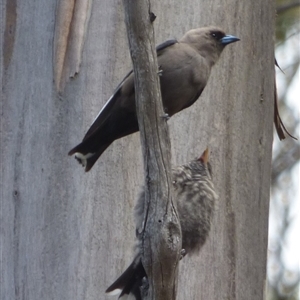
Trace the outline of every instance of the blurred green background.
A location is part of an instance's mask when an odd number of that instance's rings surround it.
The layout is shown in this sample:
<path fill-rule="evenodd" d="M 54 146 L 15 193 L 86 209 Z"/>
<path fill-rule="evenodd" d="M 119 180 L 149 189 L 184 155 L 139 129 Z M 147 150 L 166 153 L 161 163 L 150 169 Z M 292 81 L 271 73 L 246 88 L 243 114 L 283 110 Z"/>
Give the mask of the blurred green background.
<path fill-rule="evenodd" d="M 276 0 L 276 29 L 275 54 L 277 61 L 283 72 L 276 68 L 277 87 L 279 99 L 279 109 L 282 120 L 290 133 L 299 140 L 294 140 L 287 136 L 286 139 L 280 142 L 275 131 L 274 133 L 273 156 L 273 162 L 270 209 L 269 226 L 268 267 L 267 290 L 267 300 L 300 300 L 300 290 L 299 288 L 300 270 L 300 166 L 299 162 L 300 156 L 300 145 L 299 141 L 300 135 L 300 72 L 299 68 L 300 62 L 300 1 L 286 0 Z"/>

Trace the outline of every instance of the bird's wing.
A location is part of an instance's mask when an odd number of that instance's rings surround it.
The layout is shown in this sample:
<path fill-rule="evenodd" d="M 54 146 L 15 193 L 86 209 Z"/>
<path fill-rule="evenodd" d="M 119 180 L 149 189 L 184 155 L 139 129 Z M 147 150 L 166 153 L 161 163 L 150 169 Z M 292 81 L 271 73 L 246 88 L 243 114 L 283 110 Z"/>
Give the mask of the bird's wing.
<path fill-rule="evenodd" d="M 169 40 L 168 40 L 160 44 L 156 47 L 157 55 L 159 56 L 161 53 L 161 51 L 179 42 L 175 39 L 171 39 Z"/>
<path fill-rule="evenodd" d="M 132 294 L 135 296 L 135 299 L 141 299 L 139 287 L 140 287 L 142 280 L 146 275 L 144 268 L 142 264 L 140 255 L 138 254 L 134 259 L 130 266 L 126 269 L 120 277 L 108 288 L 107 287 L 106 293 L 112 295 L 116 295 L 119 291 L 121 292 L 118 298 L 122 298 L 123 295 L 127 295 Z"/>
<path fill-rule="evenodd" d="M 112 109 L 120 95 L 121 91 L 121 87 L 122 87 L 124 83 L 133 72 L 132 69 L 124 78 L 119 85 L 118 85 L 113 94 L 108 100 L 97 115 L 89 129 L 85 135 L 83 139 L 83 141 L 85 140 L 93 134 L 107 119 L 110 116 Z M 171 39 L 164 42 L 156 47 L 157 54 L 158 56 L 167 48 L 179 42 L 175 39 Z"/>
<path fill-rule="evenodd" d="M 96 117 L 93 122 L 83 139 L 83 141 L 85 140 L 95 132 L 107 119 L 110 115 L 112 108 L 115 104 L 120 94 L 121 88 L 124 83 L 129 76 L 133 73 L 132 69 L 124 78 L 119 85 L 118 85 L 113 94 L 107 101 L 100 111 Z"/>

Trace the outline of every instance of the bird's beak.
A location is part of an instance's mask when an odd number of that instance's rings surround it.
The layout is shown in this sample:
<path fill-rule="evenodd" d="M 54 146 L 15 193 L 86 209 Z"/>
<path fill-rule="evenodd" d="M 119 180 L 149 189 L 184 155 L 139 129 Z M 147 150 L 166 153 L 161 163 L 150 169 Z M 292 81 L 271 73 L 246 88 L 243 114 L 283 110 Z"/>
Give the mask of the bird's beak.
<path fill-rule="evenodd" d="M 239 38 L 232 35 L 227 35 L 225 36 L 220 40 L 222 45 L 224 45 L 224 46 L 234 42 L 236 42 L 240 40 Z"/>
<path fill-rule="evenodd" d="M 203 153 L 201 157 L 200 156 L 200 160 L 202 160 L 204 164 L 207 164 L 209 160 L 209 149 L 207 148 Z"/>

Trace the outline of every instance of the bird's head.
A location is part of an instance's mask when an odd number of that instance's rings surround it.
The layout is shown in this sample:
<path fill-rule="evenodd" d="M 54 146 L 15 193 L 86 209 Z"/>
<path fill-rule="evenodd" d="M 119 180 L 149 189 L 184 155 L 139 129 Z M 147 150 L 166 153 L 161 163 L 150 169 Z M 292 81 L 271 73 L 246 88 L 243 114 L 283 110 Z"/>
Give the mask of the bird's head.
<path fill-rule="evenodd" d="M 224 31 L 217 27 L 211 26 L 209 27 L 205 27 L 201 28 L 193 29 L 187 32 L 180 41 L 188 44 L 194 48 L 205 58 L 206 58 L 211 66 L 215 64 L 220 56 L 221 52 L 222 52 L 226 45 L 241 40 L 233 35 L 226 35 Z"/>
<path fill-rule="evenodd" d="M 211 180 L 212 178 L 212 170 L 211 165 L 209 161 L 209 151 L 207 148 L 200 157 L 195 159 L 191 161 L 187 164 L 180 166 L 177 167 L 173 169 L 173 184 L 176 186 L 180 185 L 187 186 L 192 184 L 196 181 Z"/>

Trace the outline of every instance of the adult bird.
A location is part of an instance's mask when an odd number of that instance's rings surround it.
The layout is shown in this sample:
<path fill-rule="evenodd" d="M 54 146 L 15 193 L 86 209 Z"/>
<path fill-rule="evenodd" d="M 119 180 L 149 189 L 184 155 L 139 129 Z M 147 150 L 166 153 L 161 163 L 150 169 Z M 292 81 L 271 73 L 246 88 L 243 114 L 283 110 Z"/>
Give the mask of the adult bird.
<path fill-rule="evenodd" d="M 216 27 L 205 27 L 188 31 L 179 41 L 175 40 L 169 40 L 158 46 L 157 49 L 158 64 L 160 69 L 160 83 L 163 105 L 165 113 L 170 117 L 176 113 L 190 106 L 198 99 L 206 85 L 213 65 L 217 62 L 225 46 L 240 39 L 231 35 L 226 35 L 223 30 Z M 80 144 L 70 150 L 69 155 L 75 154 L 75 158 L 85 167 L 85 171 L 89 171 L 100 156 L 114 140 L 118 139 L 138 131 L 138 125 L 135 102 L 134 76 L 133 71 L 130 71 L 116 89 L 114 93 L 102 108 Z"/>
<path fill-rule="evenodd" d="M 189 255 L 199 252 L 209 235 L 215 204 L 218 198 L 212 180 L 212 174 L 208 156 L 208 150 L 205 150 L 201 157 L 191 161 L 187 164 L 177 167 L 172 170 L 173 185 L 174 191 L 174 199 L 177 205 L 177 210 L 182 232 L 182 254 Z M 147 286 L 147 276 L 141 261 L 141 256 L 140 252 L 142 248 L 141 234 L 144 220 L 144 192 L 142 192 L 136 204 L 135 211 L 136 230 L 138 241 L 135 258 L 128 268 L 124 272 L 105 292 L 111 295 L 115 295 L 119 294 L 119 298 L 126 299 L 130 295 L 131 299 L 142 300 L 141 293 L 142 286 Z"/>

